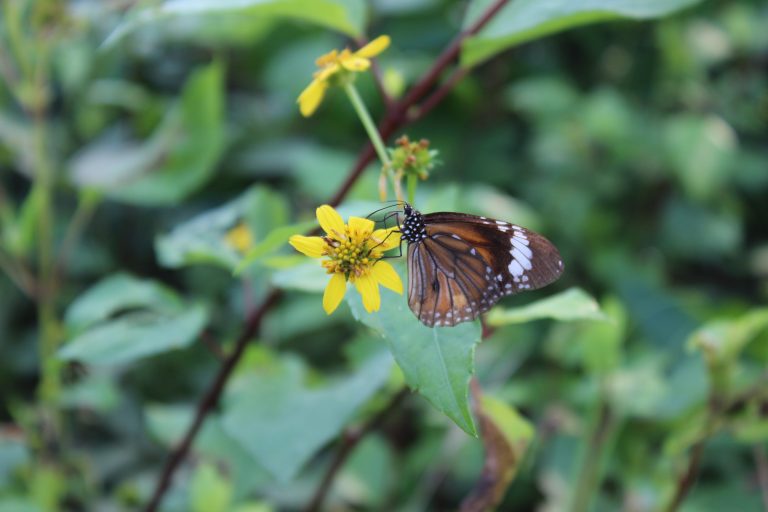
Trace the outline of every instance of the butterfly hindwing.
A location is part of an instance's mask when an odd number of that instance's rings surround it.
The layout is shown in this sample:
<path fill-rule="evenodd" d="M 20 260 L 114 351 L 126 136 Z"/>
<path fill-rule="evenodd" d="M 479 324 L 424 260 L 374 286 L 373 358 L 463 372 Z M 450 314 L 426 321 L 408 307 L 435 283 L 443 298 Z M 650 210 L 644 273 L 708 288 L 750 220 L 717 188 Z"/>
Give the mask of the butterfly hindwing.
<path fill-rule="evenodd" d="M 544 237 L 517 225 L 466 214 L 441 212 L 423 215 L 423 223 L 426 236 L 409 242 L 408 253 L 409 293 L 409 306 L 419 319 L 428 326 L 450 326 L 475 318 L 495 304 L 502 296 L 545 286 L 558 278 L 563 270 L 562 260 L 556 248 Z"/>
<path fill-rule="evenodd" d="M 428 326 L 452 326 L 464 321 L 472 320 L 490 308 L 502 296 L 497 282 L 492 278 L 491 269 L 483 258 L 466 243 L 450 235 L 437 234 L 417 244 L 410 244 L 408 250 L 409 278 L 409 306 L 419 319 Z"/>

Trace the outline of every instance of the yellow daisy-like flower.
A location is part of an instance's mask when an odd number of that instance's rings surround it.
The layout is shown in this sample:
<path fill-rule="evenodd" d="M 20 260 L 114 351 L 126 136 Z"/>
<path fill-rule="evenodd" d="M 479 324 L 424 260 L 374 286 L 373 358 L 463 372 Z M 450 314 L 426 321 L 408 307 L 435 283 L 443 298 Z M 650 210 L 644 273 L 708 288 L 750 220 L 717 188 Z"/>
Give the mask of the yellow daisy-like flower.
<path fill-rule="evenodd" d="M 302 115 L 308 117 L 313 114 L 321 102 L 332 78 L 337 75 L 352 72 L 365 72 L 370 66 L 370 59 L 384 51 L 390 44 L 389 36 L 384 35 L 378 37 L 355 52 L 351 52 L 347 47 L 340 52 L 335 49 L 317 59 L 316 64 L 321 69 L 314 73 L 314 79 L 303 91 L 297 100 Z"/>
<path fill-rule="evenodd" d="M 325 236 L 308 236 L 293 235 L 288 242 L 298 251 L 313 258 L 329 257 L 320 263 L 332 277 L 325 289 L 322 306 L 329 315 L 338 307 L 346 291 L 346 282 L 351 281 L 362 296 L 364 307 L 368 312 L 377 311 L 380 307 L 380 295 L 378 286 L 381 285 L 398 293 L 403 294 L 403 286 L 399 276 L 391 265 L 381 259 L 384 252 L 400 245 L 400 235 L 391 232 L 396 228 L 374 230 L 374 222 L 365 218 L 351 217 L 346 225 L 342 218 L 331 206 L 323 205 L 316 209 L 318 221 L 325 232 Z"/>

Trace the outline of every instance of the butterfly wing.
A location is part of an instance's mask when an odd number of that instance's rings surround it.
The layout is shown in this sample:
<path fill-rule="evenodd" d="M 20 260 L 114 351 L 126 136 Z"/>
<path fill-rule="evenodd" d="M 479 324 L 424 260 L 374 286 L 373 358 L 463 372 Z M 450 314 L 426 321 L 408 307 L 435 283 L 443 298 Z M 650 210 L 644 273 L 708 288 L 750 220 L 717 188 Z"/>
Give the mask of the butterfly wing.
<path fill-rule="evenodd" d="M 546 238 L 519 226 L 492 219 L 457 213 L 440 212 L 424 215 L 427 237 L 421 242 L 410 244 L 408 249 L 409 281 L 409 306 L 419 319 L 428 326 L 450 326 L 476 318 L 495 304 L 503 296 L 542 287 L 554 281 L 562 274 L 563 266 L 559 252 Z"/>

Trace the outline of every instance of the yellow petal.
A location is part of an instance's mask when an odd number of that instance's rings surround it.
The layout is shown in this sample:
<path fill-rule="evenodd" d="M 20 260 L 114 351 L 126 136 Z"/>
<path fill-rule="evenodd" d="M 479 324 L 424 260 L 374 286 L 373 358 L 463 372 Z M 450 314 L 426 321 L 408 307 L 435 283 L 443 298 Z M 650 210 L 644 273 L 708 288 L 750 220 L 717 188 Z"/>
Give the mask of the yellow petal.
<path fill-rule="evenodd" d="M 356 57 L 370 58 L 375 56 L 386 50 L 390 43 L 390 38 L 386 35 L 382 35 L 367 44 L 354 53 Z"/>
<path fill-rule="evenodd" d="M 323 229 L 328 235 L 340 240 L 343 238 L 346 230 L 346 226 L 340 215 L 330 205 L 323 205 L 317 208 L 316 213 L 319 223 Z"/>
<path fill-rule="evenodd" d="M 329 52 L 317 58 L 315 62 L 318 67 L 322 67 L 333 62 L 337 59 L 338 52 L 335 48 Z"/>
<path fill-rule="evenodd" d="M 337 308 L 344 296 L 346 289 L 346 280 L 343 274 L 335 273 L 332 276 L 325 289 L 323 297 L 323 307 L 326 313 L 329 315 Z"/>
<path fill-rule="evenodd" d="M 321 80 L 316 78 L 303 91 L 297 100 L 299 104 L 301 113 L 304 117 L 308 117 L 312 115 L 320 104 L 325 94 L 328 84 L 325 80 Z"/>
<path fill-rule="evenodd" d="M 362 297 L 363 304 L 367 312 L 379 311 L 380 305 L 380 296 L 377 282 L 371 275 L 367 275 L 356 278 L 354 282 L 356 288 Z"/>
<path fill-rule="evenodd" d="M 294 247 L 298 251 L 309 257 L 318 258 L 322 256 L 326 247 L 326 242 L 320 237 L 314 236 L 310 237 L 299 235 L 292 235 L 289 240 L 290 245 Z"/>
<path fill-rule="evenodd" d="M 351 57 L 340 62 L 344 68 L 351 71 L 360 72 L 366 71 L 370 66 L 370 60 L 365 58 L 355 57 Z"/>
<path fill-rule="evenodd" d="M 403 285 L 400 277 L 391 265 L 384 261 L 377 261 L 372 268 L 372 276 L 379 284 L 400 294 L 403 294 Z"/>
<path fill-rule="evenodd" d="M 363 238 L 367 238 L 373 231 L 375 224 L 372 220 L 358 217 L 349 217 L 349 223 L 350 231 L 355 232 Z"/>
<path fill-rule="evenodd" d="M 381 229 L 375 230 L 371 236 L 372 240 L 374 240 L 374 245 L 377 245 L 377 249 L 381 251 L 386 251 L 399 246 L 401 243 L 401 236 L 396 227 L 386 229 Z"/>
<path fill-rule="evenodd" d="M 313 75 L 314 80 L 327 81 L 330 76 L 338 72 L 340 68 L 339 64 L 335 63 L 324 67 Z"/>

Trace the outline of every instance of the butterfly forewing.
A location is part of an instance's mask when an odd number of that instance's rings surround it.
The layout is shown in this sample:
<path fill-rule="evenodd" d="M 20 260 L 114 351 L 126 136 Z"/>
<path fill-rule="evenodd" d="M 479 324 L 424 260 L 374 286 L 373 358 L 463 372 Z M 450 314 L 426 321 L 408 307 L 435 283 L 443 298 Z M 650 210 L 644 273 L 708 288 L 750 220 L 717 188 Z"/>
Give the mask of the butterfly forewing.
<path fill-rule="evenodd" d="M 422 322 L 429 326 L 450 326 L 473 319 L 489 309 L 503 296 L 542 287 L 556 280 L 564 269 L 558 250 L 545 238 L 517 225 L 476 216 L 457 213 L 440 212 L 422 216 L 426 236 L 408 241 L 409 306 Z"/>

